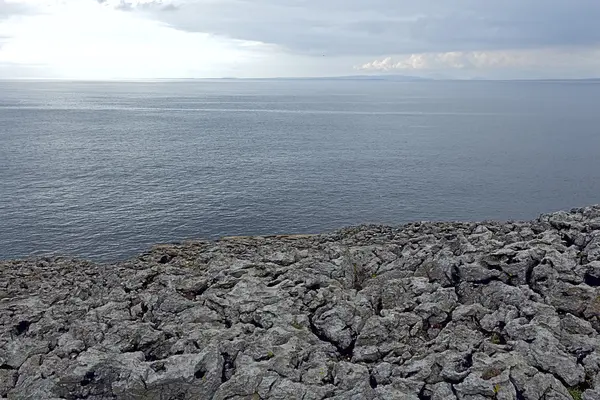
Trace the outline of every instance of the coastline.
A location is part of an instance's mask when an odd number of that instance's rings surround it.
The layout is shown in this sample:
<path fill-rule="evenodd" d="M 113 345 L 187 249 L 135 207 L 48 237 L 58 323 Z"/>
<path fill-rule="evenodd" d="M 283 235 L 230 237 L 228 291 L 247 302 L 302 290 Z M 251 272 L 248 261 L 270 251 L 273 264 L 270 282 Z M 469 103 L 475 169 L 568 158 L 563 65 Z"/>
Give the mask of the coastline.
<path fill-rule="evenodd" d="M 318 235 L 281 235 L 257 237 L 226 237 L 216 241 L 192 241 L 174 245 L 158 245 L 140 256 L 118 263 L 96 263 L 64 257 L 0 261 L 0 396 L 12 399 L 327 399 L 481 399 L 600 398 L 600 205 L 543 215 L 530 222 L 417 222 L 397 227 L 359 226 Z"/>

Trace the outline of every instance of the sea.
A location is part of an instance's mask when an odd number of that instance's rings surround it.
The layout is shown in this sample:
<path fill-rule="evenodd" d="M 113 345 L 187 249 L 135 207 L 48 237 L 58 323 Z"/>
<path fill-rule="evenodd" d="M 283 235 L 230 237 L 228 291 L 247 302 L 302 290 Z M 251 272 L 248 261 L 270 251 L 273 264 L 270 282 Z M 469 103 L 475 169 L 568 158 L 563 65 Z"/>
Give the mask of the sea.
<path fill-rule="evenodd" d="M 542 213 L 600 203 L 600 81 L 414 81 L 319 79 L 315 80 L 211 80 L 120 82 L 0 81 L 0 260 L 58 253 L 109 263 L 133 257 L 157 243 L 172 243 L 190 239 L 214 239 L 225 236 L 318 233 L 356 224 L 401 224 L 412 221 L 489 220 L 518 220 L 535 218 Z"/>

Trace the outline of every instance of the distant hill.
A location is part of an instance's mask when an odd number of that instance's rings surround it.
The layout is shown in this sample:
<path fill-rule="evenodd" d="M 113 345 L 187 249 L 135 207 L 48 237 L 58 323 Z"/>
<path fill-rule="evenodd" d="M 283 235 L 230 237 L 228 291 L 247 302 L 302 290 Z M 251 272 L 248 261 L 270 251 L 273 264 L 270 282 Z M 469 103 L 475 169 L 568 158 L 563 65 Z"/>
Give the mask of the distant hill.
<path fill-rule="evenodd" d="M 421 77 L 400 75 L 354 75 L 350 76 L 312 77 L 285 77 L 263 78 L 248 78 L 247 80 L 276 80 L 280 81 L 283 80 L 288 81 L 331 80 L 342 80 L 365 81 L 389 81 L 404 82 L 423 81 L 432 80 L 430 79 Z M 243 78 L 235 78 L 225 77 L 224 80 L 246 80 Z"/>
<path fill-rule="evenodd" d="M 427 78 L 416 76 L 379 74 L 381 75 L 363 75 L 311 77 L 284 77 L 262 78 L 241 78 L 229 77 L 217 78 L 217 80 L 237 80 L 260 81 L 317 81 L 321 80 L 334 81 L 382 81 L 405 82 L 442 81 L 475 82 L 484 82 L 564 82 L 600 83 L 600 78 L 551 78 L 529 79 L 525 78 L 513 79 L 492 79 L 480 77 L 464 78 L 452 78 L 441 75 Z"/>
<path fill-rule="evenodd" d="M 431 80 L 426 78 L 413 76 L 399 75 L 354 75 L 352 76 L 324 77 L 322 78 L 311 78 L 314 79 L 337 80 L 366 80 L 371 81 L 375 80 L 388 81 L 418 81 Z"/>

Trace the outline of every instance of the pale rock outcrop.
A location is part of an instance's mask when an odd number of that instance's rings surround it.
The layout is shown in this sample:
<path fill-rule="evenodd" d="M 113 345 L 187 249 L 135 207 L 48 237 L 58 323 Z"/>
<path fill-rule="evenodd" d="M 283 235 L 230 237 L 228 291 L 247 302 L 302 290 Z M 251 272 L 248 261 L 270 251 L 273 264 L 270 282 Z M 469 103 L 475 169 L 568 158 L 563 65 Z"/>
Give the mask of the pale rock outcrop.
<path fill-rule="evenodd" d="M 0 262 L 0 399 L 133 399 L 306 399 L 422 399 L 499 400 L 600 399 L 600 205 L 542 216 L 531 222 L 414 223 L 399 227 L 362 226 L 316 236 L 242 237 L 159 246 L 129 261 L 103 265 L 61 256 Z"/>

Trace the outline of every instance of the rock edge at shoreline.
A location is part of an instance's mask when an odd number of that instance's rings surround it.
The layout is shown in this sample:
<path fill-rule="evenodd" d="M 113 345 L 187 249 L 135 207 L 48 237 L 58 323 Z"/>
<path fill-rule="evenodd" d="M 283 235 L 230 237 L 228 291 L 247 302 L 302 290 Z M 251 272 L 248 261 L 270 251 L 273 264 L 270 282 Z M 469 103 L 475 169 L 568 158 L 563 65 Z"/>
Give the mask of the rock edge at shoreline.
<path fill-rule="evenodd" d="M 340 399 L 499 399 L 600 399 L 600 205 L 549 214 L 528 222 L 420 222 L 397 227 L 362 226 L 320 235 L 287 235 L 260 237 L 237 237 L 155 246 L 152 250 L 126 262 L 101 264 L 64 257 L 0 261 L 0 398 L 19 399 Z"/>

